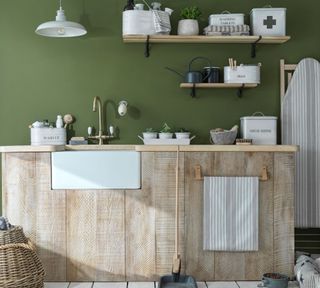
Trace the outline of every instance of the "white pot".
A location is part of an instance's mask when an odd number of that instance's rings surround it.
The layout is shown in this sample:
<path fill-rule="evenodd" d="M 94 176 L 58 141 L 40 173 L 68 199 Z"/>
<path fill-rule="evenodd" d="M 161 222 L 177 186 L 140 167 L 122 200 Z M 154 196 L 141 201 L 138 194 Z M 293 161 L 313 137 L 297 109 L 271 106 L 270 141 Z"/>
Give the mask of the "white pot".
<path fill-rule="evenodd" d="M 187 19 L 183 19 L 185 20 L 180 20 L 178 26 L 178 35 L 192 36 L 193 35 L 199 35 L 199 24 L 197 20 Z"/>
<path fill-rule="evenodd" d="M 143 134 L 143 138 L 146 139 L 157 139 L 157 137 L 158 133 L 156 132 L 144 132 Z"/>
<path fill-rule="evenodd" d="M 176 132 L 175 134 L 177 139 L 189 139 L 190 137 L 190 132 Z"/>
<path fill-rule="evenodd" d="M 159 133 L 159 138 L 162 139 L 169 139 L 173 138 L 173 133 Z"/>

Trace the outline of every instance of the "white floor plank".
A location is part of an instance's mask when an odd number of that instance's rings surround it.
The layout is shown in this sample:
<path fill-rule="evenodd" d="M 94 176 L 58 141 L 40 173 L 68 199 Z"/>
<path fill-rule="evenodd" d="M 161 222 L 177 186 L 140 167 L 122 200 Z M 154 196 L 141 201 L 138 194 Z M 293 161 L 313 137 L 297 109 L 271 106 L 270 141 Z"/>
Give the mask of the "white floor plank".
<path fill-rule="evenodd" d="M 208 288 L 238 288 L 238 286 L 235 282 L 231 281 L 229 282 L 218 281 L 214 282 L 206 282 Z"/>
<path fill-rule="evenodd" d="M 261 283 L 260 281 L 237 281 L 238 286 L 241 288 L 257 288 L 257 285 Z"/>
<path fill-rule="evenodd" d="M 197 284 L 198 288 L 207 288 L 207 287 L 205 283 L 206 282 L 197 282 Z"/>
<path fill-rule="evenodd" d="M 154 282 L 129 282 L 128 288 L 154 288 L 154 284 L 155 286 Z"/>
<path fill-rule="evenodd" d="M 93 282 L 71 282 L 68 288 L 92 288 L 93 286 Z"/>
<path fill-rule="evenodd" d="M 127 286 L 127 282 L 94 282 L 93 288 L 126 288 Z"/>
<path fill-rule="evenodd" d="M 44 288 L 68 288 L 69 284 L 69 282 L 48 282 L 44 283 Z"/>

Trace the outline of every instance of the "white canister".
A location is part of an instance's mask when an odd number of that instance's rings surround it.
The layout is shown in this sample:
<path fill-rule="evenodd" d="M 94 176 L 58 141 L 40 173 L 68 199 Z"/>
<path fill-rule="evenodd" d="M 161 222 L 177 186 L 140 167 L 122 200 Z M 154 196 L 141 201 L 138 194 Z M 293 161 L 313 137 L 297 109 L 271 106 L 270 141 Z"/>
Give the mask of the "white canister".
<path fill-rule="evenodd" d="M 241 131 L 240 131 L 242 139 L 252 139 L 254 145 L 277 145 L 277 117 L 271 116 L 265 116 L 260 112 L 258 113 L 254 113 L 253 116 L 241 117 Z M 261 114 L 263 116 L 257 116 Z"/>
<path fill-rule="evenodd" d="M 216 26 L 229 26 L 244 25 L 244 14 L 232 14 L 229 12 L 225 13 L 225 12 L 220 13 L 222 14 L 213 14 L 209 16 L 209 25 Z"/>
<path fill-rule="evenodd" d="M 241 64 L 240 66 L 237 66 L 233 68 L 229 66 L 225 66 L 224 69 L 224 83 L 233 83 L 254 84 L 260 84 L 260 69 L 261 69 L 260 65 L 245 65 Z"/>
<path fill-rule="evenodd" d="M 286 8 L 255 8 L 250 12 L 252 34 L 258 36 L 286 36 Z"/>
<path fill-rule="evenodd" d="M 31 128 L 31 145 L 35 146 L 46 145 L 65 145 L 66 143 L 66 129 L 64 128 Z"/>

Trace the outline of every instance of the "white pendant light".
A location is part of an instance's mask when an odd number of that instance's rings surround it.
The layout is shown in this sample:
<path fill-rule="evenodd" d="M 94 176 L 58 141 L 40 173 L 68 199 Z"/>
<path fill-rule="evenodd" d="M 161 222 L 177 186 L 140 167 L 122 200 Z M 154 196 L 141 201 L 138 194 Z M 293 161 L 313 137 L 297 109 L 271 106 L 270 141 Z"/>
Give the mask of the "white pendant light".
<path fill-rule="evenodd" d="M 60 7 L 58 11 L 57 12 L 56 20 L 54 21 L 47 22 L 40 25 L 38 27 L 35 32 L 37 34 L 42 36 L 51 37 L 78 37 L 87 34 L 86 28 L 81 25 L 81 24 L 74 22 L 67 21 L 64 11 L 62 8 L 62 4 L 60 0 Z"/>

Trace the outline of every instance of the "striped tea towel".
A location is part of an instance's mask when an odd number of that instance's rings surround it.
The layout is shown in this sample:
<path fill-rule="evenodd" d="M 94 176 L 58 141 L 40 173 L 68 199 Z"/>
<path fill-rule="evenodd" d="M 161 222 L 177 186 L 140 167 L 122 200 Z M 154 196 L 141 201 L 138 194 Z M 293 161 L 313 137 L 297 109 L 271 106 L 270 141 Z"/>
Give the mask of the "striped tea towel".
<path fill-rule="evenodd" d="M 204 34 L 206 34 L 212 32 L 222 32 L 226 33 L 243 32 L 250 32 L 250 26 L 246 25 L 225 26 L 222 26 L 210 25 L 205 28 L 204 29 Z"/>
<path fill-rule="evenodd" d="M 208 32 L 204 35 L 209 36 L 250 36 L 250 33 L 248 32 Z"/>
<path fill-rule="evenodd" d="M 259 221 L 259 177 L 204 177 L 204 184 L 204 250 L 223 251 L 257 251 L 259 245 L 258 241 Z"/>

